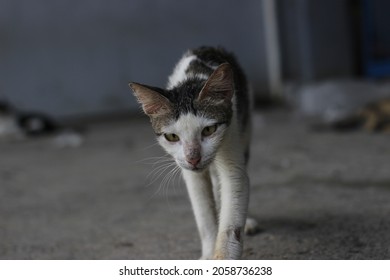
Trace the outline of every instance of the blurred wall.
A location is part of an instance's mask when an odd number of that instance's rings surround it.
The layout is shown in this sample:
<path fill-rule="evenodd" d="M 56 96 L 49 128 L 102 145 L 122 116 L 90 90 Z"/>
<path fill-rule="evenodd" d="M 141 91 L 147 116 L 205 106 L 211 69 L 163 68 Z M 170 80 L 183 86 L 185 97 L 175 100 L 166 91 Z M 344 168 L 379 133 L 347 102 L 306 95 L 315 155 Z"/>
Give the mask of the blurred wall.
<path fill-rule="evenodd" d="M 282 49 L 282 59 L 283 77 L 285 81 L 306 82 L 311 82 L 316 80 L 352 77 L 357 71 L 357 61 L 359 58 L 360 38 L 357 38 L 360 27 L 354 21 L 355 0 L 279 0 L 279 24 Z"/>
<path fill-rule="evenodd" d="M 69 116 L 134 110 L 138 108 L 126 84 L 131 80 L 163 87 L 174 65 L 186 49 L 202 45 L 221 45 L 234 52 L 246 71 L 257 93 L 263 93 L 267 91 L 264 47 L 262 43 L 263 32 L 261 1 L 257 0 L 236 1 L 232 0 L 132 0 L 124 1 L 78 0 L 57 1 L 51 0 L 0 0 L 0 99 L 5 98 L 23 110 L 38 110 L 57 116 Z"/>
<path fill-rule="evenodd" d="M 116 1 L 90 0 L 0 0 L 0 100 L 5 98 L 23 110 L 37 110 L 58 116 L 71 116 L 129 111 L 136 111 L 138 107 L 127 85 L 129 80 L 164 87 L 168 76 L 176 63 L 186 49 L 204 45 L 221 45 L 236 53 L 257 95 L 268 94 L 262 2 L 271 0 L 138 0 Z M 275 0 L 277 5 L 282 64 L 282 76 L 285 81 L 298 83 L 324 79 L 350 77 L 355 73 L 357 41 L 353 36 L 350 18 L 350 0 Z"/>

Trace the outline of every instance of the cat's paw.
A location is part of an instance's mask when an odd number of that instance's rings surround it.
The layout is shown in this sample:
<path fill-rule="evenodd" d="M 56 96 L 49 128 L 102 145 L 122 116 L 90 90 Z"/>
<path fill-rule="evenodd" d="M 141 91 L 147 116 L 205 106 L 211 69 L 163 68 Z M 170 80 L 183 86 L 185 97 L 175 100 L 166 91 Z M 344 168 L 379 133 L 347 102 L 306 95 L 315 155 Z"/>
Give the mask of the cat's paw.
<path fill-rule="evenodd" d="M 246 220 L 246 222 L 245 226 L 244 231 L 246 235 L 254 235 L 260 232 L 261 230 L 261 229 L 258 222 L 253 218 L 248 217 Z"/>

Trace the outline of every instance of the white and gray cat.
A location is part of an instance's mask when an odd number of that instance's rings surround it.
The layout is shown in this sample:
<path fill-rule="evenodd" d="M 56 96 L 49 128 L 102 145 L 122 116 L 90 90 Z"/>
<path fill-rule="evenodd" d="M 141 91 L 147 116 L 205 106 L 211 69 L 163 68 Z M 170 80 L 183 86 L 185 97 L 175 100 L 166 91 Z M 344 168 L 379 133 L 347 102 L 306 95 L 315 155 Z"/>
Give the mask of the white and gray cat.
<path fill-rule="evenodd" d="M 66 126 L 59 123 L 52 117 L 46 114 L 34 112 L 23 112 L 15 108 L 5 101 L 0 101 L 0 139 L 18 140 L 46 135 L 55 136 L 54 141 L 55 146 L 60 148 L 69 147 L 77 147 L 81 145 L 84 140 L 82 135 L 85 131 L 84 127 L 78 126 Z"/>
<path fill-rule="evenodd" d="M 243 245 L 243 233 L 254 229 L 257 225 L 251 218 L 246 222 L 249 197 L 249 182 L 246 166 L 249 154 L 250 130 L 250 101 L 247 82 L 244 74 L 233 55 L 221 48 L 202 47 L 186 52 L 176 66 L 165 89 L 134 83 L 129 84 L 145 113 L 149 117 L 159 143 L 181 168 L 193 209 L 202 244 L 202 259 L 237 259 L 241 257 Z"/>
<path fill-rule="evenodd" d="M 52 118 L 44 114 L 38 113 L 29 113 L 21 112 L 13 107 L 9 103 L 4 101 L 0 101 L 0 137 L 13 137 L 32 136 L 36 136 L 53 133 L 58 131 L 60 127 Z"/>

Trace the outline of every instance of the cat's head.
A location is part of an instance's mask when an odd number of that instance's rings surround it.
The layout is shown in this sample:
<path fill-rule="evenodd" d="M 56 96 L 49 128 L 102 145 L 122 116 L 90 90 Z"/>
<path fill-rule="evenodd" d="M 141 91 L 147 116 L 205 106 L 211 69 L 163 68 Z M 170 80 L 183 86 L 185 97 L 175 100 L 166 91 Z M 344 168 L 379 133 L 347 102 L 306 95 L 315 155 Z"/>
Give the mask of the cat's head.
<path fill-rule="evenodd" d="M 184 81 L 173 89 L 165 90 L 136 83 L 129 84 L 142 107 L 145 114 L 149 116 L 154 130 L 162 147 L 174 158 L 178 165 L 183 168 L 195 171 L 203 170 L 213 161 L 230 123 L 233 114 L 232 101 L 234 93 L 234 82 L 232 68 L 227 62 L 217 67 L 207 80 L 193 78 Z"/>

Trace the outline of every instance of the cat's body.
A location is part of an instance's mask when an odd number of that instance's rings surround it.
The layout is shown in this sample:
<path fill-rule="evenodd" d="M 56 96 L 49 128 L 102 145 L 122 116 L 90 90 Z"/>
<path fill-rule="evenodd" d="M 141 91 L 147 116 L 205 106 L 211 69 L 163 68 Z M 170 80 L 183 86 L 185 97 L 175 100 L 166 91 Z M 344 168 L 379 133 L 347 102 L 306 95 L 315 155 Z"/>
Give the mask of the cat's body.
<path fill-rule="evenodd" d="M 330 130 L 328 129 L 339 131 L 364 130 L 370 132 L 383 132 L 390 133 L 390 98 L 384 98 L 374 102 L 372 102 L 357 110 L 353 113 L 340 119 L 331 122 L 327 124 L 318 124 L 313 126 L 314 129 L 319 130 Z"/>
<path fill-rule="evenodd" d="M 39 113 L 30 113 L 20 112 L 5 102 L 0 102 L 0 136 L 36 136 L 53 133 L 59 131 L 60 127 L 53 119 L 46 115 Z"/>
<path fill-rule="evenodd" d="M 37 112 L 23 112 L 16 109 L 8 103 L 0 100 L 0 139 L 16 140 L 49 135 L 54 136 L 54 145 L 60 148 L 71 147 L 77 147 L 81 145 L 84 140 L 82 135 L 85 130 L 83 127 L 68 126 L 60 124 L 53 118 L 45 114 Z"/>
<path fill-rule="evenodd" d="M 249 182 L 246 168 L 249 152 L 250 126 L 250 104 L 247 83 L 243 72 L 233 56 L 220 48 L 201 47 L 187 52 L 178 63 L 169 79 L 167 89 L 162 89 L 134 83 L 129 84 L 142 107 L 144 111 L 150 118 L 159 143 L 174 159 L 181 168 L 190 198 L 202 243 L 202 259 L 234 259 L 241 258 L 244 228 L 246 221 L 249 196 Z"/>

